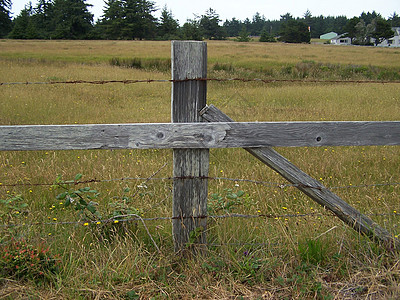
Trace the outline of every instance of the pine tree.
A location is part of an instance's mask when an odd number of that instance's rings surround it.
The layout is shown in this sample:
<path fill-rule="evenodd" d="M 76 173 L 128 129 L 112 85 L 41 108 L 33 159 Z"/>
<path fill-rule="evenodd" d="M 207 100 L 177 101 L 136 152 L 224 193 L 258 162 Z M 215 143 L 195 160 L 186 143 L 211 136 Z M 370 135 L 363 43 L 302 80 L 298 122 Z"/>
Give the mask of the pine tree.
<path fill-rule="evenodd" d="M 32 19 L 36 29 L 38 38 L 45 39 L 50 39 L 51 35 L 55 29 L 55 23 L 52 21 L 54 9 L 54 5 L 52 0 L 38 0 L 37 4 L 33 10 L 34 14 L 32 15 Z"/>
<path fill-rule="evenodd" d="M 394 33 L 391 27 L 390 23 L 382 18 L 377 18 L 372 21 L 373 31 L 371 36 L 375 39 L 375 45 L 377 45 L 390 38 L 393 37 Z"/>
<path fill-rule="evenodd" d="M 271 35 L 270 35 L 266 29 L 263 29 L 263 32 L 262 30 L 261 35 L 259 41 L 262 42 L 276 42 L 275 38 Z"/>
<path fill-rule="evenodd" d="M 104 10 L 104 14 L 99 23 L 100 30 L 105 37 L 109 39 L 151 39 L 155 37 L 156 31 L 156 19 L 152 14 L 155 10 L 153 2 L 145 0 L 108 0 L 106 3 L 106 7 Z"/>
<path fill-rule="evenodd" d="M 291 19 L 289 19 L 289 20 L 282 24 L 281 29 L 280 36 L 279 40 L 284 42 L 291 43 L 309 43 L 311 39 L 307 24 L 306 24 L 302 22 Z"/>
<path fill-rule="evenodd" d="M 15 19 L 13 23 L 14 25 L 12 30 L 9 35 L 10 38 L 15 39 L 32 39 L 39 38 L 35 24 L 33 18 L 33 10 L 30 2 L 29 4 L 25 6 L 25 7 Z"/>
<path fill-rule="evenodd" d="M 224 39 L 226 35 L 224 30 L 223 29 L 219 24 L 221 20 L 220 21 L 219 16 L 216 12 L 216 11 L 211 8 L 209 8 L 204 15 L 201 16 L 199 26 L 205 39 L 214 39 L 219 40 Z"/>
<path fill-rule="evenodd" d="M 2 38 L 6 37 L 9 32 L 11 31 L 12 27 L 12 23 L 10 15 L 10 12 L 12 4 L 11 0 L 0 0 L 0 38 Z"/>
<path fill-rule="evenodd" d="M 159 37 L 163 40 L 170 40 L 176 38 L 177 36 L 179 26 L 178 21 L 173 18 L 172 12 L 168 10 L 166 6 L 165 5 L 161 13 L 160 22 L 157 28 L 157 33 Z"/>
<path fill-rule="evenodd" d="M 52 38 L 59 39 L 85 39 L 93 28 L 92 21 L 93 23 L 93 15 L 87 10 L 90 5 L 85 3 L 85 0 L 54 0 L 54 10 L 52 20 L 55 29 L 52 35 Z"/>

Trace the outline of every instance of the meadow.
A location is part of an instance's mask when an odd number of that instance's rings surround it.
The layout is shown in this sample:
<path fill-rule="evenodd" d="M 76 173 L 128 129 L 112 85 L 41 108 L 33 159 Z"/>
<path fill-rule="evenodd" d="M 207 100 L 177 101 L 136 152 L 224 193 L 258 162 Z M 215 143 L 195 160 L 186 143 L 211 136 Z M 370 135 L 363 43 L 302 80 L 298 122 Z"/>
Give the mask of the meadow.
<path fill-rule="evenodd" d="M 209 218 L 207 231 L 208 251 L 203 257 L 184 258 L 174 254 L 170 220 L 157 218 L 171 216 L 172 150 L 0 151 L 0 299 L 192 299 L 394 299 L 400 297 L 400 266 L 398 253 L 385 250 L 382 246 L 355 232 L 242 149 L 211 149 L 210 155 L 209 215 L 235 213 L 265 217 L 243 218 Z M 299 45 L 209 41 L 208 46 L 208 73 L 210 78 L 282 79 L 295 81 L 265 83 L 253 81 L 207 82 L 207 103 L 213 104 L 237 121 L 355 121 L 400 120 L 400 83 L 400 59 L 400 50 L 369 47 L 340 47 L 332 45 Z M 170 122 L 171 84 L 167 82 L 141 83 L 0 85 L 0 125 L 35 124 L 73 124 Z M 145 41 L 34 41 L 0 40 L 0 83 L 88 80 L 170 79 L 170 43 Z M 396 146 L 363 147 L 277 148 L 279 152 L 304 171 L 322 182 L 350 204 L 369 216 L 396 237 L 400 234 L 399 199 L 400 148 Z M 65 205 L 78 189 L 81 196 L 96 202 L 97 215 L 77 207 L 76 202 Z M 111 218 L 122 213 L 133 213 L 152 220 L 123 222 Z M 385 81 L 385 83 L 359 83 L 358 80 Z"/>

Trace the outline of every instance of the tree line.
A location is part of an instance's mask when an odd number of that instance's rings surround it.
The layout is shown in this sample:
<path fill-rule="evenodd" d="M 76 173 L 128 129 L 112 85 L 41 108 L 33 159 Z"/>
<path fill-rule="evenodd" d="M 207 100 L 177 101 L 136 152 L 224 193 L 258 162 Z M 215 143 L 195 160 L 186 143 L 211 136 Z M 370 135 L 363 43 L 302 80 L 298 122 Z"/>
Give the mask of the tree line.
<path fill-rule="evenodd" d="M 277 40 L 296 43 L 304 42 L 309 43 L 311 38 L 316 38 L 325 33 L 333 31 L 339 34 L 346 33 L 358 44 L 367 45 L 372 37 L 379 41 L 394 35 L 390 28 L 400 26 L 400 18 L 395 12 L 387 20 L 375 12 L 362 13 L 359 17 L 349 19 L 344 16 L 331 17 L 313 16 L 308 9 L 302 17 L 295 18 L 289 13 L 282 15 L 279 20 L 268 20 L 258 12 L 250 19 L 240 20 L 233 18 L 223 22 L 217 12 L 211 8 L 201 15 L 188 20 L 181 26 L 167 7 L 162 8 L 160 18 L 156 18 L 153 14 L 157 11 L 154 2 L 146 0 L 105 0 L 105 5 L 102 16 L 95 23 L 93 16 L 88 9 L 91 5 L 84 0 L 39 0 L 34 6 L 30 1 L 25 7 L 15 18 L 11 19 L 12 0 L 0 0 L 0 38 L 25 39 L 109 39 L 132 40 L 136 39 L 159 40 L 181 39 L 194 40 L 212 39 L 221 40 L 230 37 L 235 37 L 239 41 L 249 41 L 251 36 L 259 36 L 261 42 L 273 42 Z"/>

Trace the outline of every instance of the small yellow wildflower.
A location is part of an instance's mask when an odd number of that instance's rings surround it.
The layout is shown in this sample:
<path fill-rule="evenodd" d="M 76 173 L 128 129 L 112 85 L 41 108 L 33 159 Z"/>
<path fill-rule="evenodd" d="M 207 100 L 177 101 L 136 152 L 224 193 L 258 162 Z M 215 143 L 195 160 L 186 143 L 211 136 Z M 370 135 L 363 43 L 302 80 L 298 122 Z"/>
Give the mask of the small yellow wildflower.
<path fill-rule="evenodd" d="M 53 221 L 57 221 L 57 218 L 53 218 Z"/>
<path fill-rule="evenodd" d="M 115 225 L 116 223 L 120 223 L 119 222 L 118 220 L 114 220 Z"/>
<path fill-rule="evenodd" d="M 289 208 L 285 207 L 282 207 L 282 209 L 287 210 Z"/>
<path fill-rule="evenodd" d="M 87 226 L 90 224 L 87 222 L 82 225 Z"/>

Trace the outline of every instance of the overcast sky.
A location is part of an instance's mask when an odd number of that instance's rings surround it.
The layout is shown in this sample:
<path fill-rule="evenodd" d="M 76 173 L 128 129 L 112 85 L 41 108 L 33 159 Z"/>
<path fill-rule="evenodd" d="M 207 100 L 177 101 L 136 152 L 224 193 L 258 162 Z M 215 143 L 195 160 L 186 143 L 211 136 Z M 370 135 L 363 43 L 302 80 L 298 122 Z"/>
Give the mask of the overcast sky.
<path fill-rule="evenodd" d="M 175 19 L 178 19 L 181 25 L 188 19 L 193 18 L 194 14 L 201 15 L 210 8 L 216 11 L 222 21 L 229 20 L 234 17 L 239 20 L 243 20 L 247 18 L 251 19 L 257 11 L 267 19 L 274 20 L 279 20 L 281 15 L 289 13 L 295 17 L 299 17 L 303 16 L 307 9 L 311 12 L 313 16 L 338 16 L 343 15 L 349 18 L 356 16 L 360 16 L 361 12 L 371 12 L 374 10 L 385 18 L 387 18 L 395 12 L 400 13 L 400 0 L 316 0 L 301 1 L 291 0 L 202 0 L 198 1 L 186 0 L 154 0 L 155 5 L 159 10 L 154 14 L 158 19 L 161 9 L 166 5 L 172 12 Z M 96 21 L 103 14 L 104 0 L 87 0 L 87 3 L 94 5 L 89 9 L 94 15 Z M 12 0 L 13 4 L 12 10 L 14 18 L 18 14 L 30 0 Z M 32 0 L 34 7 L 38 1 Z"/>

